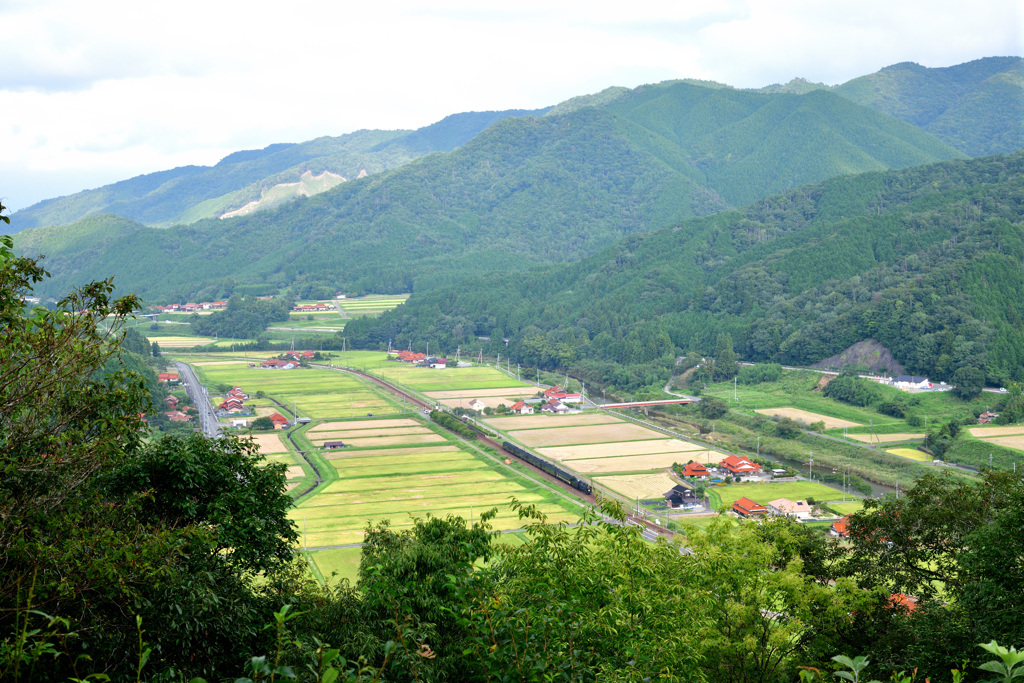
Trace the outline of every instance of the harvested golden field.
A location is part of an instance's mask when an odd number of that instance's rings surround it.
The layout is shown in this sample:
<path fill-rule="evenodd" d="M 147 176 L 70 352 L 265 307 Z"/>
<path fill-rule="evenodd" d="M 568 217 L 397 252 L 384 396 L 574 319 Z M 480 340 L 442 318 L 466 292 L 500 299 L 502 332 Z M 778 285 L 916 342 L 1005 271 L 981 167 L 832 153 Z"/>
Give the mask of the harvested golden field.
<path fill-rule="evenodd" d="M 312 441 L 318 441 L 338 439 L 380 436 L 395 436 L 430 433 L 430 430 L 425 427 L 419 426 L 412 426 L 408 427 L 401 427 L 378 429 L 370 429 L 324 432 L 317 432 L 306 436 Z"/>
<path fill-rule="evenodd" d="M 328 451 L 324 453 L 324 457 L 329 460 L 334 460 L 358 457 L 371 457 L 428 454 L 446 452 L 453 452 L 461 450 L 456 446 L 434 446 L 403 448 L 392 448 L 372 450 L 347 449 L 334 451 Z"/>
<path fill-rule="evenodd" d="M 1018 425 L 1016 426 L 998 426 L 994 427 L 990 426 L 974 427 L 968 429 L 972 436 L 979 438 L 986 439 L 994 436 L 1017 435 L 1024 434 L 1024 425 Z"/>
<path fill-rule="evenodd" d="M 891 454 L 906 458 L 923 462 L 931 462 L 932 458 L 927 454 L 918 450 L 909 448 L 895 448 L 885 451 Z"/>
<path fill-rule="evenodd" d="M 613 415 L 601 413 L 587 413 L 583 414 L 561 415 L 533 415 L 492 418 L 485 421 L 488 425 L 501 430 L 546 428 L 619 423 L 621 420 Z"/>
<path fill-rule="evenodd" d="M 848 437 L 864 443 L 889 443 L 919 439 L 922 439 L 926 436 L 922 433 L 895 433 L 891 434 L 877 434 L 873 435 L 867 434 L 847 434 Z"/>
<path fill-rule="evenodd" d="M 307 435 L 312 432 L 329 431 L 341 431 L 357 429 L 376 429 L 396 427 L 414 426 L 418 426 L 422 424 L 416 420 L 407 418 L 398 418 L 396 419 L 372 420 L 359 420 L 339 422 L 328 422 L 315 425 L 308 430 Z"/>
<path fill-rule="evenodd" d="M 539 390 L 535 387 L 519 387 L 491 388 L 432 391 L 424 392 L 425 396 L 437 399 L 450 399 L 482 397 L 509 397 L 528 398 L 536 395 Z M 516 382 L 510 378 L 509 382 Z"/>
<path fill-rule="evenodd" d="M 986 441 L 1017 450 L 1024 450 L 1024 435 L 1019 436 L 1005 436 L 986 439 Z"/>
<path fill-rule="evenodd" d="M 446 439 L 442 436 L 432 433 L 425 434 L 389 437 L 370 437 L 353 440 L 345 440 L 346 445 L 357 447 L 371 447 L 425 443 L 444 442 Z"/>
<path fill-rule="evenodd" d="M 678 483 L 667 474 L 662 473 L 654 474 L 628 475 L 618 475 L 594 477 L 593 481 L 627 497 L 633 499 L 639 498 L 643 499 L 660 498 Z"/>
<path fill-rule="evenodd" d="M 305 474 L 302 467 L 299 465 L 293 465 L 289 466 L 286 472 L 286 479 L 302 478 Z"/>
<path fill-rule="evenodd" d="M 567 461 L 567 466 L 579 473 L 633 472 L 646 470 L 665 469 L 670 467 L 676 462 L 683 464 L 690 460 L 689 453 L 684 454 L 674 453 L 664 453 L 619 457 L 612 457 Z"/>
<path fill-rule="evenodd" d="M 787 417 L 804 423 L 809 425 L 815 422 L 822 421 L 827 429 L 860 426 L 859 423 L 849 421 L 803 410 L 794 408 L 772 408 L 768 409 L 759 409 L 754 412 L 769 416 L 776 417 Z"/>
<path fill-rule="evenodd" d="M 631 423 L 621 423 L 600 425 L 514 431 L 508 434 L 528 446 L 537 447 L 564 445 L 589 444 L 648 439 L 660 437 L 659 433 Z"/>
<path fill-rule="evenodd" d="M 265 455 L 289 452 L 279 435 L 275 434 L 259 434 L 252 437 L 258 446 L 261 454 Z"/>
<path fill-rule="evenodd" d="M 687 453 L 687 459 L 692 458 L 697 459 L 692 453 L 707 449 L 705 447 L 676 439 L 665 438 L 653 440 L 556 447 L 543 448 L 537 449 L 545 456 L 559 460 L 588 459 L 664 453 Z"/>

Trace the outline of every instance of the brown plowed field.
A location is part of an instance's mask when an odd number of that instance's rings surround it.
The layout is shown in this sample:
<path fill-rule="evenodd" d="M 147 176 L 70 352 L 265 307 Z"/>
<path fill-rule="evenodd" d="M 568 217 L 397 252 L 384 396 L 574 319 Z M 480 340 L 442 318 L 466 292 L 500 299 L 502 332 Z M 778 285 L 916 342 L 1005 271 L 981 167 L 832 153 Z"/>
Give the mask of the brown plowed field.
<path fill-rule="evenodd" d="M 361 429 L 379 429 L 395 427 L 420 426 L 422 424 L 416 420 L 405 418 L 400 418 L 396 419 L 376 420 L 361 420 L 341 422 L 329 422 L 316 425 L 309 429 L 307 433 L 311 432 L 334 431 L 343 431 Z"/>
<path fill-rule="evenodd" d="M 809 425 L 818 421 L 822 421 L 827 429 L 859 426 L 861 424 L 794 408 L 771 408 L 769 409 L 759 409 L 754 412 L 770 416 L 787 417 L 802 422 Z"/>

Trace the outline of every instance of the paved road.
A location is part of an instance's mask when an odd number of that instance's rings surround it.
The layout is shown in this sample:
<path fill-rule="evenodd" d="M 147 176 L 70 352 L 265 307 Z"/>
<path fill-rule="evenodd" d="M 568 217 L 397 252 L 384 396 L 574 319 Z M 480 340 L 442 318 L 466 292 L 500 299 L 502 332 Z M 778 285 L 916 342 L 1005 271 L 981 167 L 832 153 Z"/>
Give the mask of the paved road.
<path fill-rule="evenodd" d="M 185 383 L 188 394 L 199 413 L 200 425 L 203 433 L 208 436 L 220 436 L 221 426 L 209 401 L 206 388 L 202 385 L 189 365 L 179 361 L 175 361 L 175 366 Z"/>

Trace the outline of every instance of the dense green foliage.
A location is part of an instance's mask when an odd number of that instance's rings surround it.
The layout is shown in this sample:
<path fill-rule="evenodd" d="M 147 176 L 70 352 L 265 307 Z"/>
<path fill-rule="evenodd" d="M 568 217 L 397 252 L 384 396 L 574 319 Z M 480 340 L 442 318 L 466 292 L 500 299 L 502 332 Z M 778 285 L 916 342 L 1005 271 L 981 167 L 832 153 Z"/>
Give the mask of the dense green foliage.
<path fill-rule="evenodd" d="M 337 137 L 323 137 L 297 144 L 287 143 L 274 144 L 260 150 L 249 150 L 232 153 L 211 167 L 189 166 L 140 176 L 95 189 L 41 202 L 13 214 L 9 230 L 14 231 L 49 225 L 65 225 L 94 214 L 111 213 L 149 225 L 188 223 L 215 216 L 260 198 L 261 192 L 277 184 L 297 182 L 306 170 L 318 175 L 327 170 L 352 180 L 362 172 L 373 174 L 403 165 L 430 152 L 449 151 L 462 144 L 496 121 L 509 116 L 541 115 L 544 111 L 509 110 L 497 112 L 471 112 L 451 115 L 436 123 L 414 131 L 363 130 Z"/>
<path fill-rule="evenodd" d="M 990 57 L 946 68 L 926 68 L 914 63 L 900 63 L 835 87 L 834 92 L 859 104 L 867 105 L 916 125 L 952 146 L 972 156 L 1012 152 L 1024 147 L 1024 61 L 1019 57 Z"/>
<path fill-rule="evenodd" d="M 796 95 L 771 95 L 677 83 L 641 87 L 600 106 L 583 107 L 558 115 L 504 118 L 450 153 L 427 155 L 397 169 L 340 185 L 327 192 L 244 217 L 227 220 L 207 220 L 171 230 L 148 228 L 127 221 L 94 217 L 91 221 L 108 223 L 90 239 L 78 235 L 80 226 L 34 229 L 16 235 L 21 253 L 46 253 L 55 263 L 51 288 L 58 292 L 81 281 L 114 274 L 118 287 L 152 300 L 222 299 L 240 285 L 266 285 L 334 291 L 408 292 L 453 282 L 473 273 L 524 270 L 539 263 L 562 263 L 585 257 L 624 237 L 742 204 L 771 193 L 846 173 L 909 166 L 960 156 L 958 152 L 908 124 L 824 92 Z"/>
<path fill-rule="evenodd" d="M 215 312 L 207 316 L 193 315 L 191 321 L 193 331 L 199 335 L 243 339 L 258 337 L 271 322 L 289 321 L 292 308 L 292 301 L 278 298 L 261 299 L 256 296 L 231 296 L 225 310 Z"/>
<path fill-rule="evenodd" d="M 476 431 L 456 417 L 446 412 L 433 409 L 430 413 L 431 420 L 464 438 L 473 439 L 477 437 Z"/>
<path fill-rule="evenodd" d="M 806 365 L 833 355 L 869 336 L 884 344 L 909 371 L 948 382 L 961 367 L 981 367 L 988 382 L 1001 384 L 1024 377 L 1024 308 L 1024 231 L 1024 153 L 836 179 L 755 203 L 747 209 L 695 220 L 626 240 L 576 264 L 515 275 L 496 275 L 413 295 L 405 305 L 374 320 L 355 320 L 345 329 L 349 338 L 369 347 L 429 339 L 433 348 L 478 348 L 477 335 L 510 337 L 508 352 L 515 362 L 570 369 L 580 377 L 625 387 L 658 383 L 644 369 L 661 362 L 664 381 L 672 357 L 686 350 L 715 354 L 720 333 L 730 333 L 736 352 L 750 360 Z"/>

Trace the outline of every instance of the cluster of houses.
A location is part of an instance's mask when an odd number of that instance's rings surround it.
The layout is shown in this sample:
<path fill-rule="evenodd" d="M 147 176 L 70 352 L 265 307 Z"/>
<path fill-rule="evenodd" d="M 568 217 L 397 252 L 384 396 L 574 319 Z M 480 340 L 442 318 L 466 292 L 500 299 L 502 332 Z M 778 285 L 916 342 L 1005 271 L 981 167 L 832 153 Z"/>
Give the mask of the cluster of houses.
<path fill-rule="evenodd" d="M 217 407 L 217 415 L 221 417 L 232 415 L 248 415 L 252 413 L 244 404 L 245 400 L 249 399 L 249 395 L 242 390 L 241 387 L 236 386 L 226 393 L 223 401 Z"/>
<path fill-rule="evenodd" d="M 303 351 L 290 351 L 283 354 L 283 358 L 271 358 L 264 361 L 259 365 L 260 368 L 279 369 L 286 370 L 296 368 L 303 362 L 309 361 L 315 359 L 315 352 L 310 350 Z"/>
<path fill-rule="evenodd" d="M 192 418 L 187 413 L 178 409 L 178 405 L 179 399 L 173 395 L 169 395 L 163 400 L 168 408 L 164 413 L 170 422 L 188 422 Z"/>
<path fill-rule="evenodd" d="M 177 385 L 180 381 L 180 376 L 176 373 L 172 373 L 165 372 L 161 373 L 158 373 L 158 382 L 172 385 Z"/>
<path fill-rule="evenodd" d="M 313 304 L 305 304 L 293 306 L 293 311 L 300 312 L 307 312 L 309 313 L 321 311 L 331 311 L 335 310 L 333 306 L 323 303 L 317 303 Z"/>
<path fill-rule="evenodd" d="M 447 367 L 448 362 L 446 358 L 433 357 L 423 353 L 406 350 L 400 351 L 391 351 L 388 355 L 389 360 L 408 363 L 418 366 L 439 369 Z"/>
<path fill-rule="evenodd" d="M 762 481 L 764 477 L 761 466 L 744 456 L 730 455 L 719 462 L 719 466 L 724 473 L 738 481 Z M 689 462 L 683 468 L 682 476 L 694 479 L 710 479 L 712 472 L 705 465 L 695 462 Z"/>
<path fill-rule="evenodd" d="M 150 306 L 150 310 L 153 310 L 166 313 L 190 313 L 205 310 L 222 310 L 227 308 L 229 302 L 223 301 L 216 302 L 207 302 L 195 303 L 191 302 L 183 304 L 172 304 L 165 306 L 156 305 Z"/>
<path fill-rule="evenodd" d="M 813 507 L 804 500 L 794 501 L 782 498 L 771 501 L 766 505 L 762 505 L 746 497 L 742 497 L 733 503 L 732 510 L 741 517 L 750 518 L 762 517 L 767 515 L 786 516 L 793 518 L 799 521 L 811 520 Z"/>

